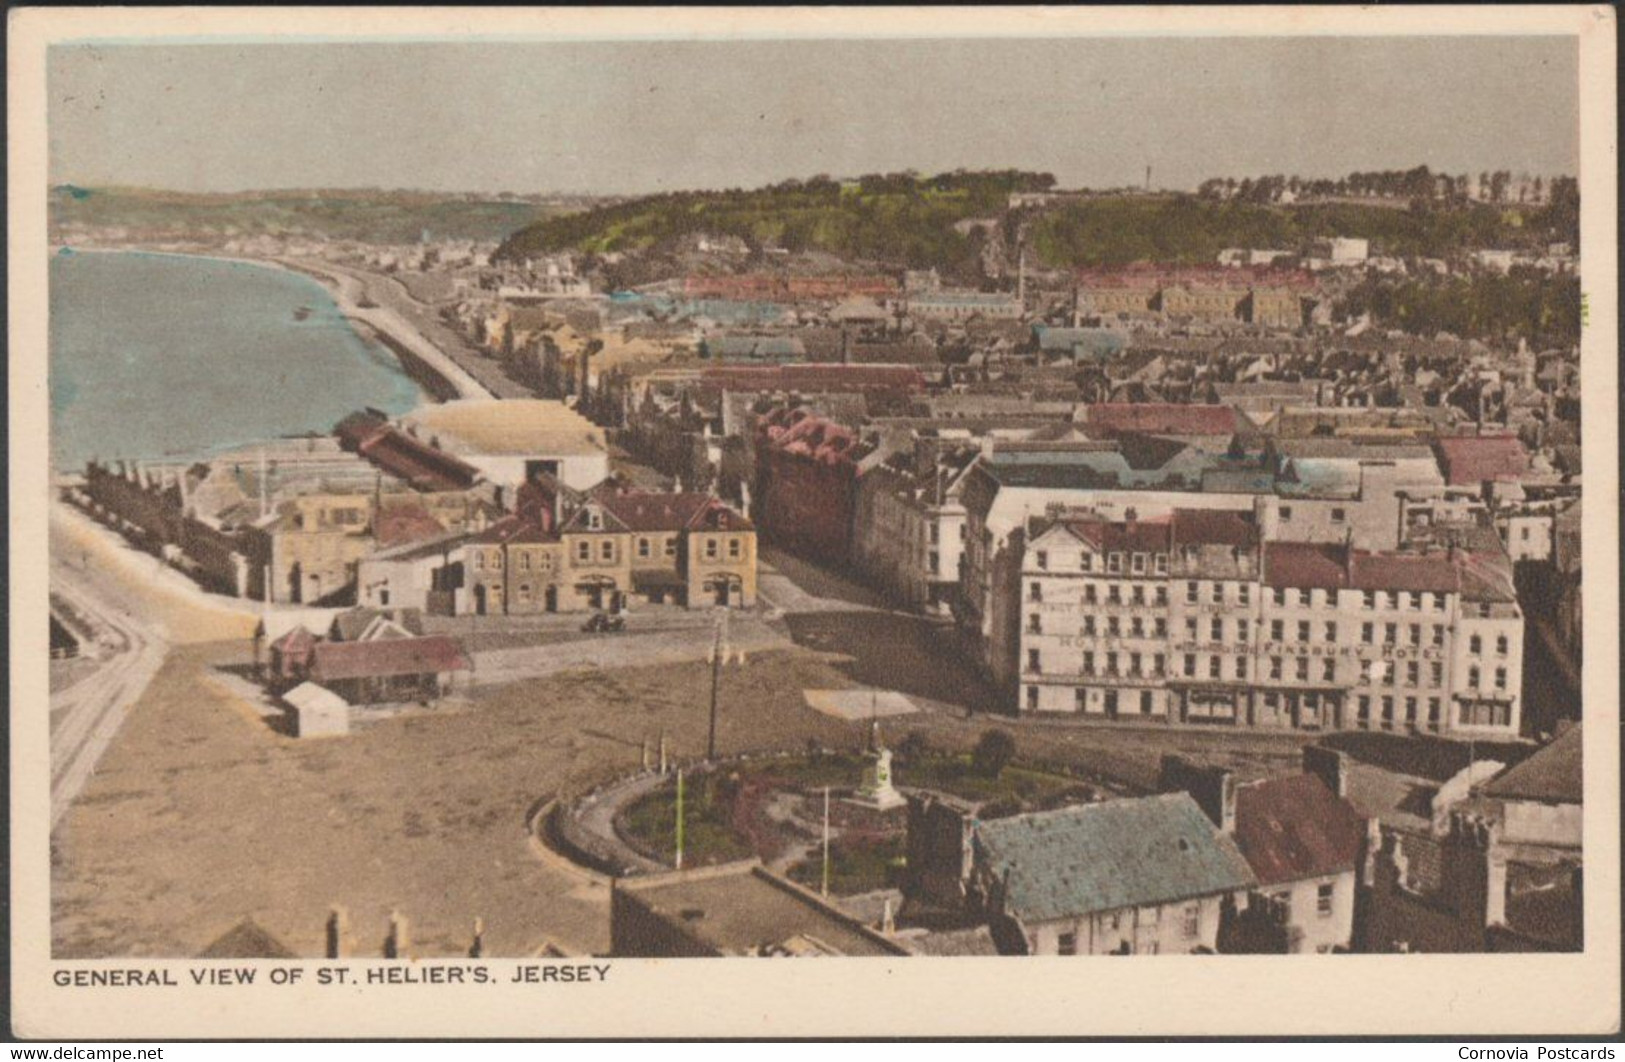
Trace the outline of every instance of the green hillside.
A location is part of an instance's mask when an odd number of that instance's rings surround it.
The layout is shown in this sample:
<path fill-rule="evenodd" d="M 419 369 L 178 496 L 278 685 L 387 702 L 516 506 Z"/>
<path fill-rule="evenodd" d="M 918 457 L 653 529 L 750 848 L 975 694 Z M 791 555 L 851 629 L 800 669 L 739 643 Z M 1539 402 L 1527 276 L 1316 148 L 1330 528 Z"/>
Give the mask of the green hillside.
<path fill-rule="evenodd" d="M 1003 214 L 1012 191 L 1040 190 L 1054 185 L 1050 175 L 1002 171 L 998 172 L 959 172 L 930 177 L 907 174 L 873 175 L 842 183 L 822 176 L 750 191 L 688 192 L 652 196 L 537 223 L 514 234 L 498 253 L 513 258 L 570 250 L 597 253 L 648 250 L 693 233 L 736 236 L 755 246 L 778 246 L 793 251 L 821 251 L 848 258 L 911 266 L 955 268 L 975 253 L 975 238 L 955 231 L 955 222 Z"/>

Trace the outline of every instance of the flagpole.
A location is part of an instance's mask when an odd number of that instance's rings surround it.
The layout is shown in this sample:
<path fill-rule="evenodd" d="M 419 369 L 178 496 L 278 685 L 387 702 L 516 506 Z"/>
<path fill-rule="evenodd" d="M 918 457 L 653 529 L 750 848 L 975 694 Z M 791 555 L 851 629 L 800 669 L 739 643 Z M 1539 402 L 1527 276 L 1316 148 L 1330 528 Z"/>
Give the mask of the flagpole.
<path fill-rule="evenodd" d="M 684 830 L 684 782 L 682 769 L 678 768 L 676 782 L 676 840 L 675 869 L 681 870 L 683 862 Z"/>
<path fill-rule="evenodd" d="M 830 862 L 830 789 L 827 785 L 824 789 L 823 814 L 822 851 L 821 894 L 826 899 L 829 894 Z"/>

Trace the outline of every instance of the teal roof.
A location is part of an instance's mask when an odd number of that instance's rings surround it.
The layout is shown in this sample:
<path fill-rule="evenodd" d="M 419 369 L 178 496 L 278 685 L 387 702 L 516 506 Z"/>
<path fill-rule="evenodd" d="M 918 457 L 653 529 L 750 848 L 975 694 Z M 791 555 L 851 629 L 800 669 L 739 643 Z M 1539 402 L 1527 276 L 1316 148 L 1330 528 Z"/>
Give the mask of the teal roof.
<path fill-rule="evenodd" d="M 1040 350 L 1047 352 L 1064 352 L 1076 355 L 1103 358 L 1122 352 L 1126 344 L 1126 337 L 1120 332 L 1103 328 L 1059 327 L 1036 325 L 1034 331 Z"/>
<path fill-rule="evenodd" d="M 1010 914 L 1024 921 L 1034 923 L 1130 907 L 1166 903 L 1248 888 L 1255 883 L 1254 875 L 1233 840 L 1219 831 L 1189 796 L 1184 792 L 1143 798 L 1116 800 L 977 823 L 974 840 L 978 855 L 998 879 L 1009 873 L 1006 901 Z"/>

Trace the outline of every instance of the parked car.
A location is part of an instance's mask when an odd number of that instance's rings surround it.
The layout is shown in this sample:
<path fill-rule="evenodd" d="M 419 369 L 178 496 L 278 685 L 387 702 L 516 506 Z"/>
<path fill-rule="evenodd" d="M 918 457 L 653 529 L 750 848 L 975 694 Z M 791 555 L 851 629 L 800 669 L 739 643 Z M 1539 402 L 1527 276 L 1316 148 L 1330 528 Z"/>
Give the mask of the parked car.
<path fill-rule="evenodd" d="M 622 632 L 625 628 L 625 618 L 617 613 L 613 615 L 600 612 L 592 615 L 583 627 L 584 631 L 592 633 L 611 632 Z"/>

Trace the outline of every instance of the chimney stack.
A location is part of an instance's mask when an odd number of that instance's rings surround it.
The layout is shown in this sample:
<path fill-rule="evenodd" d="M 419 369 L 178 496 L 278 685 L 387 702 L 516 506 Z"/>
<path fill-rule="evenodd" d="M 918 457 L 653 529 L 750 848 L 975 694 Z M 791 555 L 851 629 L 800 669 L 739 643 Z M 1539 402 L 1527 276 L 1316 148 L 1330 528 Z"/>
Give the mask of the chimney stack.
<path fill-rule="evenodd" d="M 347 958 L 353 953 L 353 939 L 351 935 L 348 913 L 343 907 L 335 905 L 331 908 L 326 927 L 326 959 L 340 959 Z"/>

